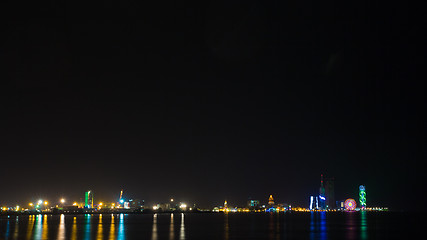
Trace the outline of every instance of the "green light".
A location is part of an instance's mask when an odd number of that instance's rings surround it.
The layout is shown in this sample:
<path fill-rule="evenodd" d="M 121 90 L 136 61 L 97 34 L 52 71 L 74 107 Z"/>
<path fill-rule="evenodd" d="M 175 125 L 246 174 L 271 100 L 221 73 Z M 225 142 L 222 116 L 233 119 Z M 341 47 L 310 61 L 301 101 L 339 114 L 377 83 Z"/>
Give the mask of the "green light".
<path fill-rule="evenodd" d="M 88 204 L 89 192 L 85 192 L 85 207 L 88 207 Z"/>
<path fill-rule="evenodd" d="M 363 209 L 366 208 L 366 197 L 365 186 L 361 185 L 359 187 L 359 197 L 360 205 Z"/>

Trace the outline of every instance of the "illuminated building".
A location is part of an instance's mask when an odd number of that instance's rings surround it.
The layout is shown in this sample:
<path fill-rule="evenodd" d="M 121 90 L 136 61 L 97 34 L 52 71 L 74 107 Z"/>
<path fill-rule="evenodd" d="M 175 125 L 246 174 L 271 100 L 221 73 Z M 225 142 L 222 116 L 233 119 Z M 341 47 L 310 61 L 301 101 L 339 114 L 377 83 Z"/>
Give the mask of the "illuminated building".
<path fill-rule="evenodd" d="M 360 185 L 359 188 L 359 197 L 360 205 L 363 210 L 366 208 L 366 196 L 365 187 L 364 185 Z"/>
<path fill-rule="evenodd" d="M 315 208 L 315 204 L 314 206 L 315 202 L 314 196 L 310 196 L 310 203 L 309 208 L 310 210 L 314 210 Z"/>
<path fill-rule="evenodd" d="M 248 200 L 247 204 L 248 208 L 249 208 L 253 209 L 258 207 L 259 205 L 259 200 L 255 200 L 252 199 Z"/>
<path fill-rule="evenodd" d="M 91 191 L 87 191 L 86 193 L 85 191 L 85 203 L 84 207 L 87 208 L 93 208 L 93 193 Z"/>
<path fill-rule="evenodd" d="M 341 200 L 340 201 L 336 201 L 336 205 L 338 209 L 343 210 L 345 209 L 344 202 L 346 201 Z"/>
<path fill-rule="evenodd" d="M 144 207 L 144 200 L 136 199 L 130 199 L 129 201 L 129 205 L 131 209 L 143 209 Z"/>
<path fill-rule="evenodd" d="M 323 180 L 323 174 L 321 174 L 321 185 L 319 189 L 319 208 L 322 210 L 326 209 L 326 203 L 325 190 Z"/>
<path fill-rule="evenodd" d="M 224 203 L 224 207 L 225 209 L 228 208 L 228 204 L 226 200 Z"/>
<path fill-rule="evenodd" d="M 272 195 L 271 194 L 268 201 L 268 205 L 274 205 L 274 199 Z"/>

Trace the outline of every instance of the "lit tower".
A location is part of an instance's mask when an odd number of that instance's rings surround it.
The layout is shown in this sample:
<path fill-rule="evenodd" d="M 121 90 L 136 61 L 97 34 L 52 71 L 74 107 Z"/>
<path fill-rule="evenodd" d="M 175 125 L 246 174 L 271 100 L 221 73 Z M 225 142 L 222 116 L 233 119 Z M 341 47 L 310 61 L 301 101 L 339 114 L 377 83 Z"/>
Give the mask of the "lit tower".
<path fill-rule="evenodd" d="M 123 188 L 120 193 L 119 201 L 118 204 L 120 207 L 124 207 L 123 191 Z"/>
<path fill-rule="evenodd" d="M 84 207 L 87 208 L 93 208 L 93 193 L 89 190 L 90 191 L 85 192 L 85 203 Z"/>
<path fill-rule="evenodd" d="M 365 187 L 364 185 L 360 185 L 359 188 L 359 199 L 361 208 L 363 211 L 366 207 L 366 196 Z"/>
<path fill-rule="evenodd" d="M 228 204 L 226 200 L 224 203 L 224 208 L 227 209 L 228 208 Z"/>
<path fill-rule="evenodd" d="M 326 203 L 325 190 L 323 180 L 323 174 L 321 174 L 321 184 L 319 190 L 319 201 L 320 209 L 324 210 L 325 208 L 326 210 Z"/>
<path fill-rule="evenodd" d="M 269 205 L 274 205 L 274 199 L 272 195 L 270 195 L 268 202 Z"/>

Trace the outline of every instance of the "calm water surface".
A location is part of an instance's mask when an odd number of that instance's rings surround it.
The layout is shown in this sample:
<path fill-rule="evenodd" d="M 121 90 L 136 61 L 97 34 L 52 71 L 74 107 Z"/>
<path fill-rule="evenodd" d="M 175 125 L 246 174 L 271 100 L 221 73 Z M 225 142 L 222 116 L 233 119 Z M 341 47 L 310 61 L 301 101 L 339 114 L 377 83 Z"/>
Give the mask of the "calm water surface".
<path fill-rule="evenodd" d="M 379 213 L 359 212 L 341 213 L 238 213 L 231 214 L 209 213 L 142 214 L 138 215 L 126 214 L 97 214 L 75 215 L 40 215 L 0 217 L 0 239 L 70 239 L 74 240 L 89 239 L 145 239 L 152 240 L 167 239 L 171 240 L 206 239 L 339 239 L 426 239 L 425 230 L 427 223 L 423 215 L 414 213 L 397 213 L 389 212 Z"/>

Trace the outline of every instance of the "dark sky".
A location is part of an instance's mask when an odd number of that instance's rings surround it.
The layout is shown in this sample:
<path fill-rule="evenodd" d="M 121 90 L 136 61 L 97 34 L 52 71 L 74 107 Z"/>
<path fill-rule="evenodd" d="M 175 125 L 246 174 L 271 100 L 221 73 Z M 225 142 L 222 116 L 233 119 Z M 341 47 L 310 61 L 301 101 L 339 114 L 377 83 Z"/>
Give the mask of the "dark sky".
<path fill-rule="evenodd" d="M 387 206 L 396 209 L 413 209 L 426 197 L 425 172 L 422 163 L 426 159 L 425 96 L 425 32 L 426 19 L 406 5 L 382 5 L 370 2 L 336 3 L 329 1 L 214 1 L 192 4 L 179 1 L 172 2 L 142 3 L 138 1 L 105 1 L 101 4 L 72 1 L 61 1 L 57 3 L 35 3 L 23 6 L 19 4 L 2 8 L 3 16 L 0 63 L 2 67 L 1 110 L 0 145 L 1 172 L 0 177 L 0 204 L 24 203 L 40 198 L 48 198 L 53 202 L 63 196 L 69 199 L 82 198 L 84 191 L 91 189 L 98 200 L 116 201 L 122 187 L 128 197 L 144 199 L 148 202 L 167 201 L 170 197 L 204 206 L 220 205 L 226 198 L 230 204 L 243 204 L 249 196 L 266 202 L 270 193 L 279 201 L 308 207 L 309 196 L 317 192 L 321 173 L 335 178 L 336 199 L 357 198 L 359 184 L 366 184 L 368 205 Z"/>

